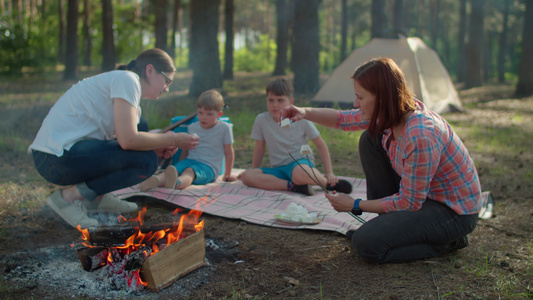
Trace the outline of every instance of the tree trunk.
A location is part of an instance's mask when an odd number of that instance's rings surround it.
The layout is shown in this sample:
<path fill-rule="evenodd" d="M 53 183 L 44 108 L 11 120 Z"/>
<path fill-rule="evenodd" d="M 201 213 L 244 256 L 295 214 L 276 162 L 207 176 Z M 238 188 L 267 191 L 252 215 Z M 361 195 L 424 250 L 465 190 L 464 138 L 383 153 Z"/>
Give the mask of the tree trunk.
<path fill-rule="evenodd" d="M 209 89 L 221 89 L 223 84 L 220 62 L 217 36 L 218 30 L 220 0 L 196 0 L 190 2 L 191 27 L 190 50 L 192 54 L 190 64 L 193 70 L 193 75 L 189 93 L 190 96 L 197 97 L 203 92 Z"/>
<path fill-rule="evenodd" d="M 385 0 L 372 0 L 372 10 L 371 8 L 372 15 L 371 34 L 372 38 L 380 38 L 385 36 L 386 20 L 384 11 L 385 7 Z"/>
<path fill-rule="evenodd" d="M 65 63 L 65 22 L 66 24 L 64 9 L 64 0 L 59 0 L 58 6 L 59 22 L 59 26 L 58 47 L 58 61 L 62 63 Z"/>
<path fill-rule="evenodd" d="M 460 9 L 459 26 L 457 40 L 458 38 L 458 44 L 457 49 L 458 53 L 457 70 L 456 68 L 457 76 L 457 82 L 464 82 L 466 75 L 466 45 L 465 41 L 466 33 L 466 20 L 467 22 L 466 10 L 467 0 L 460 0 Z"/>
<path fill-rule="evenodd" d="M 297 55 L 293 56 L 294 78 L 294 90 L 296 94 L 313 93 L 317 91 L 319 87 L 319 52 L 320 48 L 319 31 L 319 23 L 318 8 L 321 0 L 296 0 L 295 11 L 294 33 L 293 52 Z"/>
<path fill-rule="evenodd" d="M 533 1 L 525 1 L 526 5 L 526 10 L 524 16 L 522 39 L 522 48 L 518 78 L 518 82 L 515 91 L 515 96 L 520 97 L 525 97 L 533 95 L 533 36 L 531 33 L 533 26 Z"/>
<path fill-rule="evenodd" d="M 168 4 L 167 0 L 153 0 L 152 2 L 154 6 L 155 12 L 155 46 L 160 49 L 164 51 L 168 52 L 168 39 L 167 14 Z"/>
<path fill-rule="evenodd" d="M 433 0 L 430 5 L 432 19 L 431 22 L 431 46 L 435 51 L 437 48 L 437 40 L 439 32 L 439 21 L 440 1 L 438 0 Z"/>
<path fill-rule="evenodd" d="M 470 20 L 469 41 L 467 47 L 467 57 L 465 87 L 468 88 L 477 87 L 482 85 L 482 76 L 483 46 L 484 28 L 483 24 L 484 14 L 484 10 L 485 0 L 471 0 L 472 6 Z"/>
<path fill-rule="evenodd" d="M 84 26 L 83 27 L 84 49 L 84 65 L 89 67 L 92 63 L 92 58 L 91 60 L 92 52 L 92 40 L 90 32 L 90 24 L 91 16 L 90 1 L 88 0 L 84 0 L 84 9 L 83 18 L 84 18 L 83 22 Z"/>
<path fill-rule="evenodd" d="M 181 0 L 174 0 L 173 10 L 172 25 L 172 33 L 171 42 L 169 50 L 169 53 L 173 59 L 174 58 L 176 57 L 176 46 L 177 42 L 176 39 L 176 35 L 179 33 L 181 36 L 181 32 L 179 32 L 179 30 L 180 14 L 179 14 L 181 7 Z"/>
<path fill-rule="evenodd" d="M 348 14 L 347 0 L 342 0 L 341 13 L 342 14 L 341 19 L 341 40 L 340 55 L 339 64 L 343 62 L 345 59 L 347 55 L 347 38 L 348 22 L 347 18 Z"/>
<path fill-rule="evenodd" d="M 497 63 L 498 67 L 498 83 L 505 83 L 505 68 L 506 50 L 507 44 L 508 24 L 509 14 L 510 0 L 504 0 L 503 18 L 502 31 L 499 36 L 498 55 Z"/>
<path fill-rule="evenodd" d="M 394 13 L 393 20 L 393 31 L 396 36 L 401 35 L 406 36 L 407 34 L 405 29 L 404 14 L 404 9 L 403 0 L 394 0 L 394 4 L 393 9 Z"/>
<path fill-rule="evenodd" d="M 103 34 L 102 55 L 103 59 L 101 69 L 102 67 L 102 71 L 109 71 L 115 69 L 116 58 L 114 42 L 113 29 L 113 13 L 112 4 L 111 0 L 102 0 L 102 14 L 103 28 L 102 30 Z"/>
<path fill-rule="evenodd" d="M 65 80 L 72 80 L 77 78 L 78 58 L 78 36 L 77 32 L 78 26 L 78 21 L 79 17 L 78 12 L 79 3 L 78 0 L 68 0 L 67 23 L 66 46 L 65 64 L 65 68 L 63 78 Z"/>
<path fill-rule="evenodd" d="M 285 75 L 286 73 L 288 59 L 287 56 L 289 37 L 289 19 L 286 0 L 276 0 L 277 31 L 276 40 L 277 48 L 275 68 L 272 75 L 277 76 Z"/>
<path fill-rule="evenodd" d="M 485 45 L 483 48 L 483 75 L 482 80 L 483 82 L 487 82 L 491 79 L 493 72 L 493 64 L 494 42 L 496 34 L 496 32 L 492 31 L 488 31 L 486 34 L 485 41 Z"/>
<path fill-rule="evenodd" d="M 233 69 L 234 35 L 234 0 L 225 0 L 225 9 L 224 13 L 225 19 L 225 32 L 226 38 L 225 43 L 224 64 L 224 68 L 223 79 L 234 79 Z"/>

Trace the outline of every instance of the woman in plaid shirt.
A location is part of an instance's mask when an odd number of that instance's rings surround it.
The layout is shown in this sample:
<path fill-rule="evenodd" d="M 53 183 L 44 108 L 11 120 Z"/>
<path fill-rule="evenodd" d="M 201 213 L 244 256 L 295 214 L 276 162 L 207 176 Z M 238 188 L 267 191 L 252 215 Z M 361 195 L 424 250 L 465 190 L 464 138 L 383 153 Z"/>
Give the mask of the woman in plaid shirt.
<path fill-rule="evenodd" d="M 403 73 L 392 59 L 386 58 L 372 59 L 356 69 L 353 75 L 355 96 L 354 110 L 342 111 L 326 108 L 303 108 L 291 106 L 280 112 L 282 117 L 295 121 L 306 119 L 323 125 L 348 131 L 365 130 L 360 139 L 359 150 L 367 185 L 367 200 L 354 199 L 345 194 L 326 194 L 326 197 L 337 211 L 358 214 L 365 212 L 379 213 L 377 217 L 364 224 L 357 230 L 348 232 L 354 248 L 362 258 L 370 262 L 379 263 L 404 262 L 435 257 L 448 252 L 466 247 L 468 243 L 467 235 L 474 230 L 478 217 L 481 190 L 477 172 L 473 161 L 461 140 L 442 117 L 431 111 L 408 90 Z"/>

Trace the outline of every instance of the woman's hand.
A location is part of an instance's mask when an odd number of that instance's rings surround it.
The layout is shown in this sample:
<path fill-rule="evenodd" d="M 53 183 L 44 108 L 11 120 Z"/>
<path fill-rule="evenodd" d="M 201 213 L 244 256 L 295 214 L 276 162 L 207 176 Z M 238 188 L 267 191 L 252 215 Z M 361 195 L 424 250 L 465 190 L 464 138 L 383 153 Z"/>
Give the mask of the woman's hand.
<path fill-rule="evenodd" d="M 174 146 L 167 146 L 167 147 L 154 150 L 158 156 L 164 158 L 164 159 L 168 159 L 172 157 L 178 150 L 178 148 Z"/>
<path fill-rule="evenodd" d="M 299 121 L 305 118 L 305 110 L 302 108 L 292 105 L 291 105 L 281 109 L 279 113 L 281 118 L 285 119 L 288 118 L 294 122 L 295 121 Z"/>
<path fill-rule="evenodd" d="M 200 139 L 197 135 L 193 135 L 182 132 L 177 133 L 173 132 L 169 132 L 172 136 L 172 140 L 173 144 L 172 145 L 180 149 L 188 150 L 193 149 L 197 148 L 196 147 L 199 143 L 199 139 Z"/>
<path fill-rule="evenodd" d="M 340 193 L 331 194 L 329 193 L 325 193 L 325 197 L 329 200 L 334 209 L 339 212 L 348 212 L 352 210 L 353 208 L 354 202 L 355 200 L 348 195 Z"/>

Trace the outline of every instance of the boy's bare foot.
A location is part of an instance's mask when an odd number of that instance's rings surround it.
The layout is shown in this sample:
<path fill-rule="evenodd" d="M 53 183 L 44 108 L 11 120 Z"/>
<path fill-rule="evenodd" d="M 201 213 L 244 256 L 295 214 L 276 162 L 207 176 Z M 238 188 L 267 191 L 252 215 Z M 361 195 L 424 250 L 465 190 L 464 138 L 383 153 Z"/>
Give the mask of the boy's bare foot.
<path fill-rule="evenodd" d="M 160 182 L 157 176 L 153 175 L 152 176 L 139 184 L 139 190 L 144 191 L 142 192 L 147 191 L 151 189 L 156 188 L 158 187 Z"/>
<path fill-rule="evenodd" d="M 177 188 L 176 184 L 178 175 L 177 176 L 177 171 L 175 167 L 172 165 L 171 165 L 167 167 L 164 172 L 165 178 L 165 183 L 164 187 L 170 189 L 175 189 Z"/>

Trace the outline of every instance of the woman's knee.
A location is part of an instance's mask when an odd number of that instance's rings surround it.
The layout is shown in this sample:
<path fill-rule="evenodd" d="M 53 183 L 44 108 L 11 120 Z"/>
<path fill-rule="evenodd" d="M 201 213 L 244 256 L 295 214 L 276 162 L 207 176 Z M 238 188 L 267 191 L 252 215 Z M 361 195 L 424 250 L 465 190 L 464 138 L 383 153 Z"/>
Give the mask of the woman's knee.
<path fill-rule="evenodd" d="M 156 151 L 146 151 L 142 154 L 143 158 L 137 161 L 141 163 L 139 167 L 145 172 L 147 173 L 143 175 L 149 176 L 153 175 L 157 170 L 159 166 L 159 158 L 155 152 Z"/>
<path fill-rule="evenodd" d="M 362 156 L 366 153 L 370 152 L 374 152 L 381 149 L 377 146 L 381 146 L 381 142 L 380 137 L 381 136 L 377 135 L 372 136 L 369 132 L 368 129 L 361 134 L 359 141 L 359 151 Z"/>
<path fill-rule="evenodd" d="M 351 242 L 353 250 L 357 253 L 359 257 L 368 262 L 373 263 L 384 263 L 388 250 L 386 245 L 383 240 L 379 238 L 374 234 L 370 232 L 360 228 L 354 232 Z"/>

